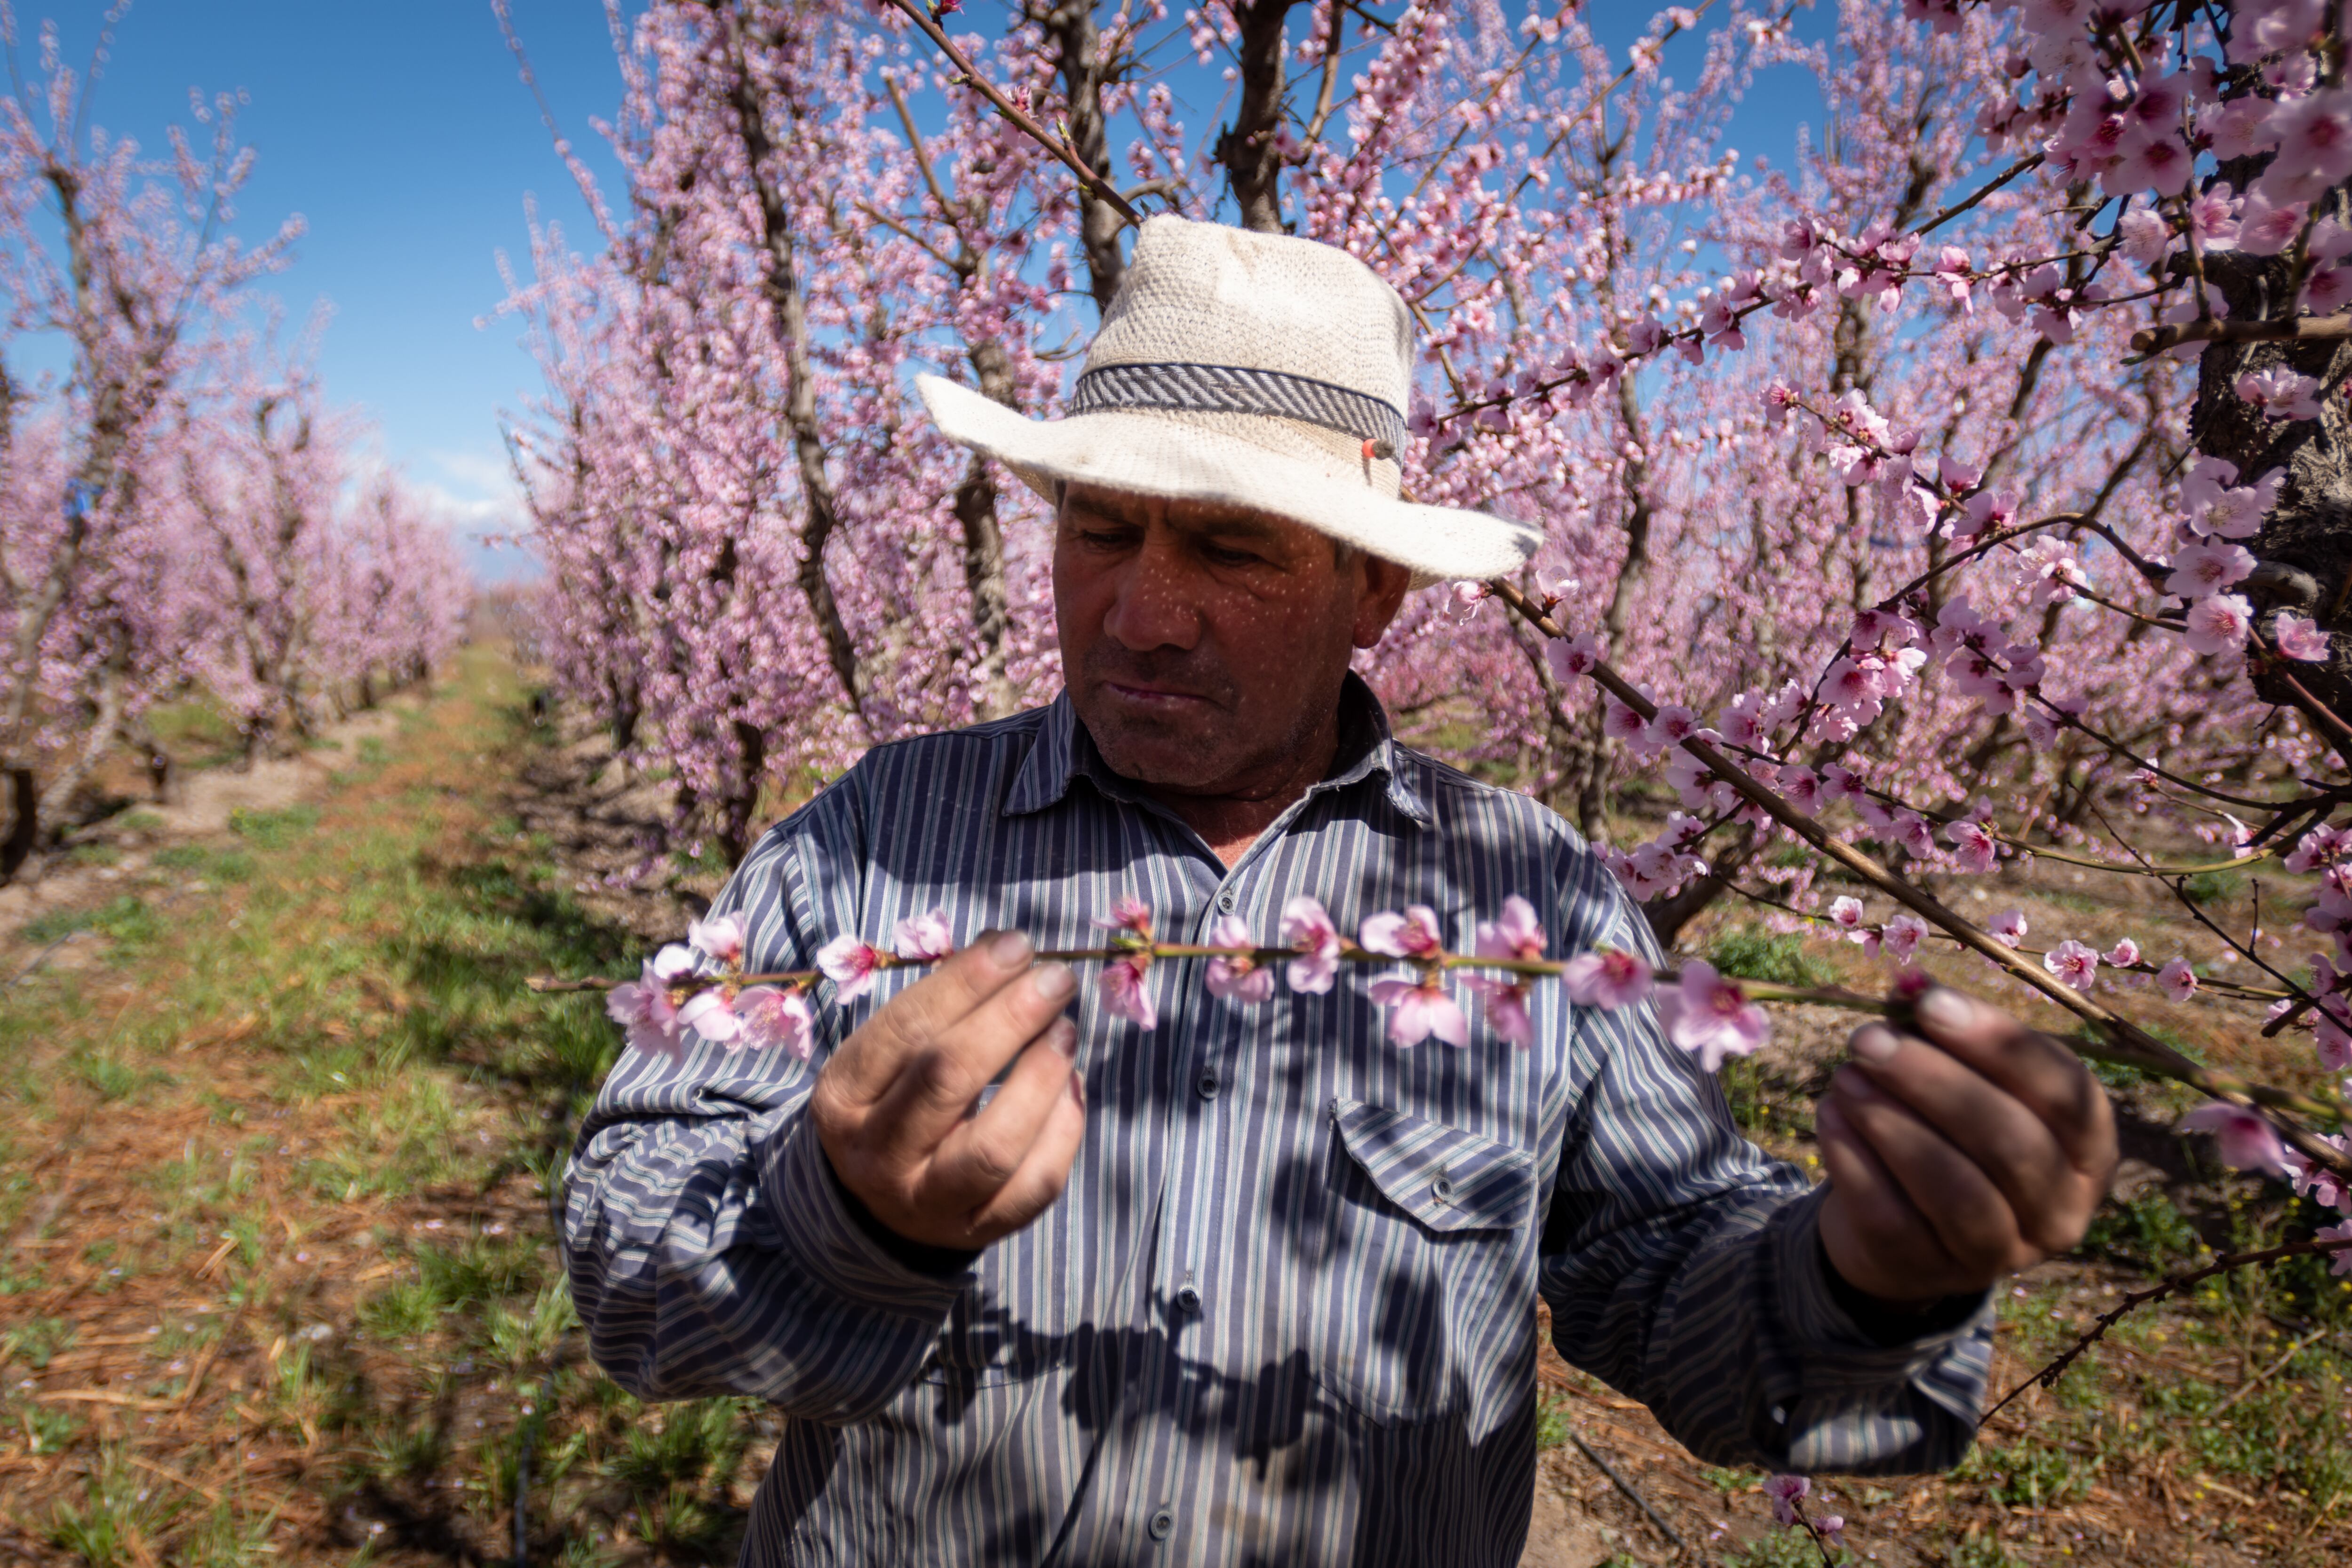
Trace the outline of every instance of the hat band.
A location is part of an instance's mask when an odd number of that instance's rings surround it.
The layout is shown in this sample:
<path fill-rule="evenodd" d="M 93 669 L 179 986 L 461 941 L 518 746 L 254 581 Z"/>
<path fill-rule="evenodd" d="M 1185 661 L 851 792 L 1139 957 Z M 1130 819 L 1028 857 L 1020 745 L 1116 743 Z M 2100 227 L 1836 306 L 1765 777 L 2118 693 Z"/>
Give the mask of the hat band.
<path fill-rule="evenodd" d="M 1312 424 L 1365 440 L 1388 443 L 1385 456 L 1395 457 L 1403 451 L 1406 426 L 1403 415 L 1382 399 L 1313 378 L 1248 367 L 1179 363 L 1133 363 L 1091 368 L 1080 376 L 1067 409 L 1071 415 L 1140 408 L 1266 416 Z"/>

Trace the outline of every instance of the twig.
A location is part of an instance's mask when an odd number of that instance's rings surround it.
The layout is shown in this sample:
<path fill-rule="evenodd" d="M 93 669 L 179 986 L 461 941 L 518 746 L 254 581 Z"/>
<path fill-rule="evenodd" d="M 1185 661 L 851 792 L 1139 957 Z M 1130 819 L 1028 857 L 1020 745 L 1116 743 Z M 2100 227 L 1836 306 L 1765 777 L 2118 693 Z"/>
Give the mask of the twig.
<path fill-rule="evenodd" d="M 1945 223 L 1972 208 L 2018 177 L 2042 163 L 2046 154 L 2037 152 L 2013 164 L 1971 195 L 1938 212 L 1914 232 L 1921 237 Z"/>
<path fill-rule="evenodd" d="M 1647 1519 L 1671 1542 L 1677 1551 L 1688 1552 L 1688 1543 L 1657 1511 L 1636 1487 L 1578 1433 L 1571 1426 L 1569 1436 L 1580 1451 L 1599 1468 L 1622 1493 L 1637 1506 Z"/>
<path fill-rule="evenodd" d="M 1695 736 L 1681 743 L 1718 779 L 1821 853 L 1942 929 L 2015 978 L 2080 1017 L 2110 1044 L 2107 1054 L 2144 1070 L 2191 1085 L 2218 1099 L 2250 1109 L 2258 1098 L 2245 1080 L 2205 1068 L 2089 996 L 2031 964 L 1963 917 L 1801 813 L 1713 745 Z M 2297 1125 L 2272 1118 L 2280 1134 L 2308 1160 L 2329 1169 L 2352 1175 L 2352 1157 Z M 1547 637 L 1563 637 L 1563 629 L 1512 583 L 1497 578 L 1487 584 L 1490 591 Z M 1644 720 L 1654 719 L 1657 706 L 1605 662 L 1595 662 L 1591 677 Z M 2342 1125 L 2344 1111 L 2327 1107 L 2317 1113 Z"/>
<path fill-rule="evenodd" d="M 961 81 L 980 93 L 1004 119 L 1031 137 L 1066 167 L 1103 202 L 1119 213 L 1130 225 L 1139 227 L 1143 220 L 1139 213 L 1110 183 L 1097 174 L 1066 141 L 1055 139 L 983 76 L 916 0 L 890 0 L 959 68 Z"/>
<path fill-rule="evenodd" d="M 2175 1295 L 2217 1275 L 2245 1267 L 2280 1261 L 2291 1257 L 2331 1255 L 2352 1246 L 2352 1239 L 2323 1240 L 2314 1239 L 2253 1251 L 2222 1255 L 2211 1264 L 2189 1273 L 2168 1277 L 2156 1286 L 2126 1295 L 2115 1308 L 2096 1318 L 2093 1328 L 2061 1354 L 2007 1394 L 1979 1418 L 1979 1430 L 2000 1411 L 2032 1386 L 2050 1387 L 2116 1322 L 2136 1308 Z"/>
<path fill-rule="evenodd" d="M 2128 342 L 2136 353 L 2155 354 L 2192 341 L 2231 343 L 2273 341 L 2329 341 L 2352 336 L 2352 313 L 2323 317 L 2301 317 L 2284 321 L 2228 321 L 2210 319 L 2147 329 L 2135 332 Z"/>

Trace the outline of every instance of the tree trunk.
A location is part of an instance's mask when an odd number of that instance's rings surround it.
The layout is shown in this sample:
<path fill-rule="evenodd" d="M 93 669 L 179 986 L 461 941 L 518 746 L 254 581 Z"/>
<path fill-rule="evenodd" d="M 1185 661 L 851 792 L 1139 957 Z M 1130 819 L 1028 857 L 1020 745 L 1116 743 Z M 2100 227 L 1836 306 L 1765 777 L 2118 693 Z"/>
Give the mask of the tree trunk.
<path fill-rule="evenodd" d="M 1043 25 L 1053 46 L 1066 107 L 1066 132 L 1083 163 L 1108 180 L 1113 175 L 1100 98 L 1107 73 L 1099 54 L 1099 37 L 1093 13 L 1094 0 L 1066 0 L 1045 14 Z M 1090 290 L 1100 312 L 1107 310 L 1123 279 L 1125 264 L 1119 243 L 1126 219 L 1089 187 L 1080 186 L 1081 239 L 1088 267 Z"/>
<path fill-rule="evenodd" d="M 2190 414 L 2190 435 L 2199 451 L 2236 464 L 2240 485 L 2252 484 L 2276 468 L 2286 470 L 2279 497 L 2250 546 L 2261 565 L 2244 585 L 2265 639 L 2273 638 L 2276 615 L 2284 610 L 2311 617 L 2331 633 L 2352 628 L 2347 599 L 2352 599 L 2352 411 L 2341 391 L 2352 369 L 2352 341 L 2213 342 L 2200 356 L 2198 396 Z M 2291 280 L 2285 258 L 2219 251 L 2203 257 L 2204 273 L 2227 301 L 2231 321 L 2273 314 L 2287 301 Z M 2318 379 L 2323 389 L 2319 419 L 2270 421 L 2235 394 L 2238 377 L 2276 364 Z M 2352 637 L 2338 636 L 2326 663 L 2294 665 L 2294 679 L 2339 715 L 2352 714 Z M 2271 702 L 2299 706 L 2295 694 L 2275 674 L 2258 668 L 2252 680 L 2257 693 Z M 2341 191 L 2327 205 L 2341 204 Z"/>
<path fill-rule="evenodd" d="M 1213 152 L 1217 162 L 1225 168 L 1239 209 L 1242 226 L 1254 232 L 1282 233 L 1279 181 L 1282 163 L 1279 143 L 1285 83 L 1286 17 L 1295 0 L 1252 0 L 1234 6 L 1241 35 L 1238 45 L 1240 95 L 1233 122 L 1219 136 Z"/>
<path fill-rule="evenodd" d="M 39 792 L 35 773 L 26 767 L 11 767 L 5 770 L 12 813 L 6 839 L 0 841 L 0 884 L 13 881 L 29 858 L 37 843 L 39 828 Z"/>

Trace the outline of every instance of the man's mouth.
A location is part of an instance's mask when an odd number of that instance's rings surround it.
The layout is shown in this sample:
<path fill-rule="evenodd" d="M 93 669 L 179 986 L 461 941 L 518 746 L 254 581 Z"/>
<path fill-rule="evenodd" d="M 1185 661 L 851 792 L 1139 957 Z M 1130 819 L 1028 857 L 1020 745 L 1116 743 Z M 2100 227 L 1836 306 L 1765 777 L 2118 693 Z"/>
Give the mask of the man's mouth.
<path fill-rule="evenodd" d="M 1102 689 L 1128 702 L 1165 711 L 1175 711 L 1192 706 L 1207 704 L 1209 699 L 1198 693 L 1160 686 L 1135 684 L 1107 679 L 1102 682 Z"/>

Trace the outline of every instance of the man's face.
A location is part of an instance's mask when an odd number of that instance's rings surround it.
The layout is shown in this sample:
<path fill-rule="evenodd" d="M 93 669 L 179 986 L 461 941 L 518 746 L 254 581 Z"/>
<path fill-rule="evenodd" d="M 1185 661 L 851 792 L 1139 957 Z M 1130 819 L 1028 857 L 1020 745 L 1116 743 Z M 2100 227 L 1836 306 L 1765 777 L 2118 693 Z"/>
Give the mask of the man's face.
<path fill-rule="evenodd" d="M 1059 509 L 1054 574 L 1056 612 L 1066 684 L 1078 714 L 1110 767 L 1123 776 L 1180 794 L 1242 795 L 1284 786 L 1336 710 L 1338 692 L 1354 649 L 1376 643 L 1400 605 L 1409 580 L 1405 569 L 1356 552 L 1342 561 L 1331 539 L 1297 522 L 1234 508 L 1161 500 L 1073 485 Z"/>

